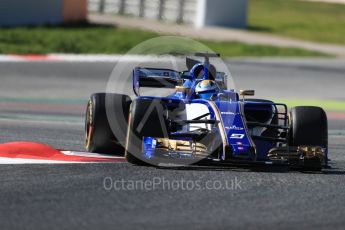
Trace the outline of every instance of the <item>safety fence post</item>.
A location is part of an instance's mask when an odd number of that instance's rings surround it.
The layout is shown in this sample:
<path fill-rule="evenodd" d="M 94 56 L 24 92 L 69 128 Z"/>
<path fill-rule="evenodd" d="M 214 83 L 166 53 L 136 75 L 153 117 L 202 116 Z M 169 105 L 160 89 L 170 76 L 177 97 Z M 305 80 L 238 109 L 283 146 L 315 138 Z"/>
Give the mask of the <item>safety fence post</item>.
<path fill-rule="evenodd" d="M 158 20 L 162 20 L 163 18 L 165 6 L 165 0 L 160 0 L 159 3 L 158 15 L 157 16 Z"/>
<path fill-rule="evenodd" d="M 145 15 L 145 0 L 140 0 L 139 11 L 139 17 L 144 17 Z"/>
<path fill-rule="evenodd" d="M 105 12 L 105 8 L 106 0 L 100 0 L 99 3 L 99 9 L 98 10 L 100 14 L 103 14 Z"/>
<path fill-rule="evenodd" d="M 119 14 L 125 14 L 126 2 L 126 0 L 120 0 L 119 10 Z"/>
<path fill-rule="evenodd" d="M 184 14 L 185 0 L 179 0 L 178 12 L 177 21 L 176 19 L 177 23 L 183 23 L 184 19 Z"/>

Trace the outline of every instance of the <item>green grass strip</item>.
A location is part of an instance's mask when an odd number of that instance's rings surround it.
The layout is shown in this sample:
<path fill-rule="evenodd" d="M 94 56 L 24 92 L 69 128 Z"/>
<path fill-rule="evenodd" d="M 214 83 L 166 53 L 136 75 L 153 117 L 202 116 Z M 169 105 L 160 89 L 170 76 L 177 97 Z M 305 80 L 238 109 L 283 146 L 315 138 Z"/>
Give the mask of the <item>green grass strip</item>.
<path fill-rule="evenodd" d="M 137 29 L 118 28 L 109 26 L 98 26 L 87 24 L 78 26 L 43 27 L 27 28 L 29 27 L 17 28 L 0 28 L 0 53 L 5 54 L 37 54 L 60 53 L 89 54 L 122 54 L 126 53 L 142 42 L 163 35 Z M 276 47 L 268 45 L 251 45 L 238 42 L 226 42 L 200 41 L 216 52 L 221 53 L 223 57 L 231 57 L 246 56 L 255 57 L 268 56 L 303 57 L 329 57 L 325 54 L 301 49 Z M 161 46 L 157 52 L 174 53 L 178 52 L 183 54 L 184 50 L 181 47 L 173 46 L 165 47 L 163 51 Z M 190 49 L 185 52 L 189 53 Z M 150 50 L 154 53 L 156 51 Z"/>
<path fill-rule="evenodd" d="M 298 0 L 249 0 L 249 29 L 256 31 L 275 34 L 277 35 L 319 42 L 334 43 L 345 44 L 345 4 L 334 4 L 319 2 L 313 2 Z"/>
<path fill-rule="evenodd" d="M 287 104 L 287 105 L 289 108 L 297 106 L 316 106 L 321 107 L 326 110 L 329 111 L 345 111 L 345 102 L 343 101 L 322 100 L 302 100 L 284 99 L 276 99 L 278 100 L 273 100 L 278 103 L 282 103 Z"/>

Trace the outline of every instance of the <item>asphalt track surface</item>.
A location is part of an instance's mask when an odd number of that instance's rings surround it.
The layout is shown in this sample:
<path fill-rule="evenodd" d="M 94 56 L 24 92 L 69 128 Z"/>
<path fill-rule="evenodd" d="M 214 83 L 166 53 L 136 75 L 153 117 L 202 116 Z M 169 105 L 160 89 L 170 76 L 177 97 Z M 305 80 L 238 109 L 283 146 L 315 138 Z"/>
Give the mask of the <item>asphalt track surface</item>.
<path fill-rule="evenodd" d="M 149 167 L 136 167 L 127 163 L 105 164 L 74 164 L 0 165 L 0 229 L 212 229 L 344 229 L 345 203 L 345 120 L 331 120 L 329 124 L 331 169 L 327 169 L 322 173 L 292 172 L 285 169 L 267 168 L 203 168 L 161 169 Z M 93 92 L 104 91 L 114 63 L 0 63 L 0 142 L 19 141 L 39 141 L 64 150 L 82 150 L 84 101 Z M 235 60 L 229 62 L 233 75 L 237 76 L 236 85 L 245 88 L 257 88 L 259 96 L 276 98 L 283 94 L 287 97 L 296 97 L 344 100 L 345 68 L 342 61 L 287 61 Z M 306 90 L 302 82 L 313 90 Z M 129 185 L 134 182 L 138 183 L 134 188 Z M 141 184 L 145 182 L 149 184 L 146 188 Z M 157 186 L 149 186 L 151 182 L 155 182 Z M 272 86 L 285 86 L 272 89 Z M 111 183 L 117 186 L 110 189 Z"/>

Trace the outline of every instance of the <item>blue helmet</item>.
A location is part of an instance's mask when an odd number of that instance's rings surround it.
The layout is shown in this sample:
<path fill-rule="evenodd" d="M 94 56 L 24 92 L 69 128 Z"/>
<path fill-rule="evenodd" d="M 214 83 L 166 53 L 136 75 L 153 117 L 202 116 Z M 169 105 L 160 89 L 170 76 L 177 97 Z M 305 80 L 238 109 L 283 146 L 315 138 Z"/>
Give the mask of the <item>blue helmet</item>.
<path fill-rule="evenodd" d="M 219 92 L 219 89 L 217 85 L 214 81 L 210 80 L 204 80 L 202 81 L 201 81 L 196 85 L 195 92 L 198 96 L 199 98 L 204 99 L 210 99 Z"/>

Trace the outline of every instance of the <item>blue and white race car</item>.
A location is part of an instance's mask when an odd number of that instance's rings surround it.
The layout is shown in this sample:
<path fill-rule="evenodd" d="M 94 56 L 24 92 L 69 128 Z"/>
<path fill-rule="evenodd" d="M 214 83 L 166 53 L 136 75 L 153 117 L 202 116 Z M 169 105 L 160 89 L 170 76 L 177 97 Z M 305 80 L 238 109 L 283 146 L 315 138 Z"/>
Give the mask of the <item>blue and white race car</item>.
<path fill-rule="evenodd" d="M 254 90 L 242 90 L 238 92 L 227 87 L 227 77 L 225 73 L 219 72 L 210 62 L 211 57 L 219 57 L 219 54 L 199 53 L 195 55 L 204 58 L 203 62 L 187 58 L 187 71 L 180 72 L 168 69 L 138 68 L 133 69 L 133 88 L 136 98 L 132 100 L 129 96 L 120 94 L 100 93 L 93 94 L 89 100 L 86 112 L 85 131 L 85 143 L 87 151 L 121 155 L 125 156 L 128 162 L 139 165 L 172 166 L 176 165 L 221 164 L 241 165 L 246 164 L 272 165 L 277 164 L 305 170 L 320 170 L 328 164 L 328 136 L 327 117 L 325 111 L 320 107 L 301 106 L 288 109 L 286 105 L 262 99 L 248 99 L 248 96 L 254 96 Z M 173 94 L 163 97 L 141 96 L 139 89 L 143 87 L 175 89 Z"/>

